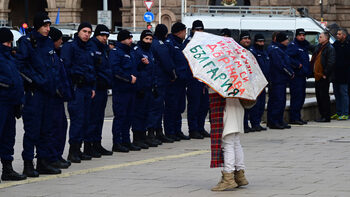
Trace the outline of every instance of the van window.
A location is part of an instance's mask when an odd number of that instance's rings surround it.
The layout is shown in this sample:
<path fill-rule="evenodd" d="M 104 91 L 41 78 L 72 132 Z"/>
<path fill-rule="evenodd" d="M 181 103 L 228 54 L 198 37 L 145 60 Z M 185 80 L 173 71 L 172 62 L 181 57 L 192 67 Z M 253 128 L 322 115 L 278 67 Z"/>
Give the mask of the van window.
<path fill-rule="evenodd" d="M 253 45 L 254 43 L 254 38 L 256 34 L 262 34 L 264 36 L 265 40 L 265 49 L 271 44 L 272 40 L 272 34 L 277 31 L 264 31 L 248 30 L 240 30 L 243 31 L 248 31 L 250 35 L 252 40 L 251 44 Z M 289 38 L 289 41 L 292 41 L 293 39 L 293 33 L 292 31 L 288 31 L 282 30 L 284 31 L 279 31 L 277 32 L 282 32 L 286 34 Z M 238 38 L 237 41 L 239 40 Z"/>
<path fill-rule="evenodd" d="M 235 40 L 239 39 L 239 30 L 234 29 L 230 29 L 232 36 L 233 39 Z M 220 33 L 222 29 L 206 29 L 203 31 L 217 35 L 220 35 Z"/>
<path fill-rule="evenodd" d="M 306 36 L 305 38 L 310 44 L 310 45 L 314 46 L 318 44 L 318 38 L 320 33 L 316 32 L 306 32 Z"/>

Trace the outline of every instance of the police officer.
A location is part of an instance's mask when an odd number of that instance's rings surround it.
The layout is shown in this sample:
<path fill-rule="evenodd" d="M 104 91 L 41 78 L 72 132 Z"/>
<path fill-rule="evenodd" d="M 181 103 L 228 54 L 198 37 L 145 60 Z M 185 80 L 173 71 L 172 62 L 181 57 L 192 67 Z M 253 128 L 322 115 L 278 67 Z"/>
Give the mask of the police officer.
<path fill-rule="evenodd" d="M 268 54 L 270 54 L 273 48 L 277 45 L 276 38 L 276 37 L 279 32 L 273 32 L 272 36 L 272 40 L 270 44 L 267 49 Z"/>
<path fill-rule="evenodd" d="M 290 59 L 286 52 L 289 41 L 287 35 L 283 33 L 278 33 L 276 37 L 276 44 L 271 50 L 269 54 L 271 61 L 270 75 L 273 76 L 270 80 L 268 106 L 267 121 L 269 129 L 280 129 L 291 128 L 283 120 L 283 116 L 285 108 L 286 102 L 286 87 L 290 79 L 294 78 L 294 72 L 291 66 Z"/>
<path fill-rule="evenodd" d="M 220 35 L 226 37 L 231 37 L 232 35 L 231 31 L 227 28 L 225 28 L 220 31 Z"/>
<path fill-rule="evenodd" d="M 95 97 L 95 87 L 96 77 L 94 65 L 94 53 L 90 49 L 88 42 L 92 32 L 92 28 L 90 23 L 84 22 L 79 25 L 78 30 L 73 39 L 64 44 L 61 53 L 61 57 L 63 60 L 71 79 L 74 92 L 74 99 L 68 102 L 68 110 L 70 117 L 69 140 L 70 147 L 68 156 L 68 160 L 74 163 L 79 163 L 83 160 L 91 160 L 92 157 L 86 154 L 82 153 L 80 149 L 83 141 L 88 135 L 88 124 L 90 113 L 92 99 Z"/>
<path fill-rule="evenodd" d="M 181 114 L 185 111 L 186 89 L 186 83 L 192 78 L 192 74 L 188 65 L 188 63 L 182 51 L 185 47 L 183 43 L 186 36 L 186 26 L 178 21 L 172 26 L 171 33 L 167 38 L 165 42 L 170 52 L 173 61 L 176 66 L 175 70 L 178 77 L 175 81 L 168 86 L 165 99 L 164 126 L 166 135 L 176 141 L 182 140 L 189 140 L 190 138 L 181 132 L 182 120 Z"/>
<path fill-rule="evenodd" d="M 311 70 L 308 51 L 310 50 L 310 46 L 309 42 L 305 38 L 306 33 L 304 29 L 297 29 L 296 32 L 295 39 L 289 44 L 286 52 L 290 57 L 294 72 L 295 72 L 295 77 L 289 81 L 290 93 L 290 117 L 289 124 L 296 124 L 300 125 L 307 124 L 307 122 L 301 119 L 301 110 L 303 106 L 305 100 L 306 92 L 306 78 L 311 75 Z"/>
<path fill-rule="evenodd" d="M 153 55 L 155 59 L 155 69 L 154 73 L 156 82 L 156 86 L 154 88 L 154 92 L 151 103 L 150 114 L 150 127 L 155 128 L 156 132 L 156 136 L 159 141 L 166 143 L 173 143 L 174 140 L 164 135 L 162 127 L 162 121 L 164 110 L 165 95 L 167 86 L 176 80 L 175 66 L 171 58 L 168 47 L 164 43 L 165 40 L 168 33 L 168 28 L 163 24 L 158 24 L 155 30 L 151 48 Z"/>
<path fill-rule="evenodd" d="M 30 177 L 36 177 L 40 174 L 57 174 L 61 173 L 61 170 L 50 165 L 50 163 L 56 160 L 50 153 L 50 141 L 53 113 L 52 115 L 51 100 L 56 94 L 56 90 L 54 78 L 53 65 L 54 43 L 48 36 L 50 29 L 51 21 L 45 12 L 38 12 L 34 18 L 34 30 L 27 35 L 20 38 L 18 51 L 16 56 L 18 61 L 18 65 L 25 81 L 25 99 L 23 113 L 23 120 L 25 133 L 23 139 L 23 148 L 22 157 L 24 161 L 24 169 L 23 173 Z M 36 170 L 34 170 L 33 162 L 34 156 L 34 148 L 36 148 L 37 166 Z"/>
<path fill-rule="evenodd" d="M 265 40 L 264 36 L 261 34 L 256 34 L 254 38 L 254 44 L 250 49 L 250 50 L 257 60 L 260 67 L 267 81 L 269 81 L 269 80 L 270 59 L 267 52 L 264 48 Z M 265 88 L 258 97 L 255 106 L 248 110 L 248 114 L 250 122 L 252 127 L 251 129 L 254 131 L 259 131 L 266 130 L 266 128 L 260 125 L 262 116 L 264 112 L 265 108 L 266 98 L 266 93 Z"/>
<path fill-rule="evenodd" d="M 108 57 L 109 49 L 107 43 L 109 35 L 109 29 L 104 25 L 99 24 L 96 28 L 93 37 L 89 40 L 90 44 L 91 50 L 94 54 L 94 63 L 96 71 L 96 87 L 95 96 L 92 100 L 90 112 L 90 119 L 88 129 L 88 133 L 89 135 L 84 143 L 84 153 L 93 157 L 101 157 L 101 155 L 112 155 L 113 151 L 109 151 L 104 148 L 101 143 L 102 137 L 102 132 L 104 120 L 105 112 L 108 96 L 107 92 L 110 87 L 111 89 L 112 74 L 110 66 Z"/>
<path fill-rule="evenodd" d="M 245 48 L 245 49 L 249 50 L 249 48 L 251 44 L 251 38 L 249 32 L 243 31 L 242 31 L 239 37 L 239 44 Z M 247 114 L 249 113 L 247 109 L 245 109 L 244 120 L 244 132 L 246 133 L 250 132 L 254 132 L 248 124 L 249 115 Z"/>
<path fill-rule="evenodd" d="M 114 116 L 112 129 L 113 137 L 113 151 L 118 152 L 122 152 L 137 151 L 142 149 L 135 145 L 130 142 L 130 134 L 129 134 L 133 116 L 134 110 L 136 91 L 135 82 L 136 84 L 137 78 L 136 79 L 137 69 L 135 65 L 131 56 L 132 35 L 129 31 L 125 30 L 121 30 L 118 34 L 116 46 L 110 53 L 109 63 L 110 63 L 112 71 L 112 81 L 113 103 L 113 110 Z"/>
<path fill-rule="evenodd" d="M 187 102 L 188 100 L 187 109 L 187 115 L 189 131 L 190 137 L 194 139 L 202 139 L 205 137 L 210 137 L 210 134 L 206 131 L 204 127 L 205 123 L 205 119 L 207 115 L 209 108 L 209 97 L 208 90 L 205 84 L 199 81 L 192 76 L 187 84 Z M 185 47 L 189 43 L 193 36 L 196 31 L 203 32 L 204 28 L 203 22 L 199 20 L 195 20 L 192 25 L 192 29 L 190 35 L 186 39 L 184 43 Z"/>
<path fill-rule="evenodd" d="M 0 28 L 0 89 L 0 155 L 2 166 L 2 173 L 1 180 L 22 180 L 26 179 L 26 175 L 21 175 L 14 171 L 12 165 L 14 150 L 16 130 L 15 128 L 16 122 L 15 117 L 19 119 L 21 115 L 20 111 L 21 105 L 23 102 L 23 92 L 24 92 L 22 79 L 16 66 L 15 60 L 11 55 L 13 36 L 12 32 L 7 28 Z"/>
<path fill-rule="evenodd" d="M 56 90 L 56 95 L 52 98 L 50 103 L 53 115 L 51 127 L 51 143 L 50 148 L 52 156 L 56 161 L 50 164 L 55 167 L 63 169 L 67 168 L 72 164 L 68 161 L 67 161 L 62 157 L 66 141 L 67 129 L 68 124 L 65 112 L 64 102 L 72 99 L 73 92 L 72 91 L 71 84 L 64 66 L 62 59 L 60 58 L 60 54 L 61 46 L 63 42 L 62 37 L 62 33 L 58 28 L 51 27 L 50 29 L 49 36 L 54 43 L 54 63 L 53 67 L 54 75 Z"/>
<path fill-rule="evenodd" d="M 163 143 L 155 137 L 155 127 L 150 124 L 152 118 L 150 113 L 152 98 L 153 97 L 157 96 L 158 93 L 156 88 L 157 84 L 154 73 L 155 69 L 155 62 L 151 48 L 152 43 L 153 39 L 153 33 L 149 30 L 145 30 L 141 33 L 140 40 L 134 48 L 133 52 L 133 56 L 135 63 L 137 67 L 137 74 L 136 91 L 137 89 L 136 98 L 135 111 L 132 124 L 132 128 L 134 137 L 134 144 L 141 147 L 141 148 L 148 149 L 148 147 L 155 147 Z M 148 131 L 148 135 L 146 138 L 146 131 Z"/>

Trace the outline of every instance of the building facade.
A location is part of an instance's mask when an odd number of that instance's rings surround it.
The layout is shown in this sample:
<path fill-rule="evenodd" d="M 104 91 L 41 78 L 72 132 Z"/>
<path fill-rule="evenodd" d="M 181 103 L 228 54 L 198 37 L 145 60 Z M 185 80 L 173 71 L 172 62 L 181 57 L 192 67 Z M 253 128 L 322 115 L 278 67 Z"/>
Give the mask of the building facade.
<path fill-rule="evenodd" d="M 56 19 L 59 10 L 60 15 L 59 19 L 60 23 L 79 23 L 84 21 L 88 21 L 93 24 L 97 24 L 97 10 L 103 10 L 103 0 L 0 0 L 0 20 L 3 24 L 7 23 L 12 26 L 19 26 L 26 21 L 31 25 L 34 14 L 39 11 L 47 11 L 52 21 Z M 350 29 L 350 1 L 348 0 L 260 0 L 236 0 L 238 5 L 265 6 L 291 6 L 295 8 L 304 7 L 308 8 L 309 14 L 317 20 L 321 20 L 321 17 L 330 24 L 335 23 L 342 27 Z M 108 9 L 112 11 L 112 26 L 135 27 L 146 27 L 146 22 L 143 21 L 143 16 L 146 10 L 143 0 L 108 0 Z M 170 27 L 175 21 L 181 21 L 181 4 L 182 0 L 154 0 L 154 4 L 151 10 L 154 14 L 155 18 L 151 25 L 155 26 L 160 21 Z M 185 0 L 188 9 L 191 5 L 221 5 L 223 0 Z M 161 9 L 159 9 L 159 2 L 161 2 Z"/>

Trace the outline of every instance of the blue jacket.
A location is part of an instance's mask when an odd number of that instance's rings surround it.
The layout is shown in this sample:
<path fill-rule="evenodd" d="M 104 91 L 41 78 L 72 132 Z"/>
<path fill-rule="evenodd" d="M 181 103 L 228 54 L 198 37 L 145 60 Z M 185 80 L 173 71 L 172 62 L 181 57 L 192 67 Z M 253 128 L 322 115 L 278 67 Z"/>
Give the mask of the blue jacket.
<path fill-rule="evenodd" d="M 1 44 L 0 47 L 0 103 L 5 104 L 19 104 L 23 103 L 24 89 L 22 80 L 16 65 L 15 59 L 12 57 L 11 52 L 11 48 L 5 46 Z"/>
<path fill-rule="evenodd" d="M 305 77 L 310 76 L 312 72 L 311 69 L 310 64 L 308 51 L 309 51 L 310 46 L 309 42 L 305 40 L 306 41 L 301 42 L 296 39 L 293 40 L 288 46 L 286 52 L 290 57 L 292 66 L 294 71 L 297 76 L 301 76 Z M 299 68 L 299 66 L 301 63 L 303 67 Z"/>
<path fill-rule="evenodd" d="M 151 48 L 153 54 L 155 59 L 155 77 L 158 86 L 162 86 L 167 84 L 171 81 L 169 80 L 174 80 L 176 79 L 175 68 L 174 62 L 173 62 L 168 48 L 164 43 L 163 41 L 159 40 L 155 37 L 154 36 Z"/>
<path fill-rule="evenodd" d="M 184 46 L 188 46 L 186 45 L 190 42 L 194 35 L 195 34 L 191 32 L 189 36 L 184 40 Z"/>
<path fill-rule="evenodd" d="M 272 50 L 277 44 L 277 43 L 272 41 L 268 47 L 267 49 L 267 53 L 270 54 Z"/>
<path fill-rule="evenodd" d="M 63 45 L 61 52 L 61 58 L 62 58 L 68 73 L 71 79 L 73 84 L 76 84 L 85 86 L 89 86 L 93 89 L 95 89 L 96 75 L 94 64 L 94 53 L 90 49 L 89 42 L 83 42 L 76 34 L 74 39 L 69 41 Z"/>
<path fill-rule="evenodd" d="M 264 50 L 258 49 L 254 44 L 250 49 L 250 50 L 257 60 L 260 67 L 264 75 L 268 82 L 269 80 L 270 82 L 270 59 L 266 50 Z"/>
<path fill-rule="evenodd" d="M 26 36 L 22 36 L 19 40 L 19 45 L 17 53 L 16 52 L 17 64 L 20 71 L 24 77 L 25 83 L 29 85 L 30 87 L 44 91 L 52 95 L 56 95 L 56 90 L 54 86 L 53 68 L 54 58 L 53 56 L 54 52 L 54 45 L 52 40 L 47 36 L 42 36 L 39 32 L 34 31 Z"/>
<path fill-rule="evenodd" d="M 293 68 L 292 70 L 290 59 L 286 52 L 287 47 L 279 43 L 276 43 L 276 44 L 271 50 L 269 54 L 271 62 L 270 72 L 271 82 L 276 83 L 286 83 L 293 77 L 294 73 Z"/>
<path fill-rule="evenodd" d="M 131 48 L 128 46 L 119 42 L 117 42 L 115 48 L 110 51 L 109 62 L 111 66 L 113 78 L 112 82 L 113 80 L 112 88 L 121 91 L 135 91 L 135 84 L 131 84 L 132 80 L 131 74 L 132 75 L 137 76 L 137 69 L 132 57 L 131 56 Z"/>
<path fill-rule="evenodd" d="M 56 95 L 57 97 L 62 99 L 62 101 L 68 101 L 72 99 L 73 97 L 73 90 L 71 81 L 66 70 L 64 66 L 63 60 L 59 57 L 59 49 L 56 49 L 54 55 L 54 63 L 53 67 L 55 79 L 56 92 L 57 94 Z"/>
<path fill-rule="evenodd" d="M 141 47 L 140 41 L 133 49 L 132 53 L 133 55 L 132 56 L 134 59 L 137 70 L 137 80 L 136 82 L 137 90 L 141 90 L 146 88 L 150 88 L 156 86 L 157 86 L 157 82 L 155 79 L 155 62 L 153 54 L 151 50 L 152 49 L 146 50 Z M 147 58 L 149 62 L 149 64 L 143 64 L 141 60 L 143 58 Z"/>
<path fill-rule="evenodd" d="M 96 84 L 98 89 L 102 89 L 102 90 L 106 89 L 111 88 L 112 84 L 112 71 L 110 66 L 109 61 L 108 55 L 109 51 L 108 45 L 102 43 L 95 37 L 94 37 L 88 42 L 92 42 L 90 44 L 91 50 L 94 54 L 94 62 L 96 73 Z"/>
<path fill-rule="evenodd" d="M 193 76 L 189 66 L 187 60 L 182 52 L 182 51 L 185 47 L 185 45 L 183 44 L 181 39 L 171 34 L 167 37 L 165 43 L 168 47 L 173 61 L 176 67 L 175 68 L 176 74 L 180 80 L 184 80 L 186 81 L 192 78 Z"/>

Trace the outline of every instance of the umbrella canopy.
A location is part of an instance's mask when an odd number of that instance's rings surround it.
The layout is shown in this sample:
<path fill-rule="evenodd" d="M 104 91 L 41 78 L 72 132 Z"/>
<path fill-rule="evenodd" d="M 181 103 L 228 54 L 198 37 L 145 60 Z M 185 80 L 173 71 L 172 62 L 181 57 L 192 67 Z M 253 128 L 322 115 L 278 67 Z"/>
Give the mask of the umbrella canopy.
<path fill-rule="evenodd" d="M 231 38 L 219 36 L 213 34 L 202 32 L 196 32 L 191 40 L 183 51 L 188 61 L 194 77 L 210 86 L 215 91 L 222 96 L 227 98 L 231 97 L 251 100 L 255 100 L 268 83 L 263 74 L 253 54 L 248 50 L 241 46 Z"/>

